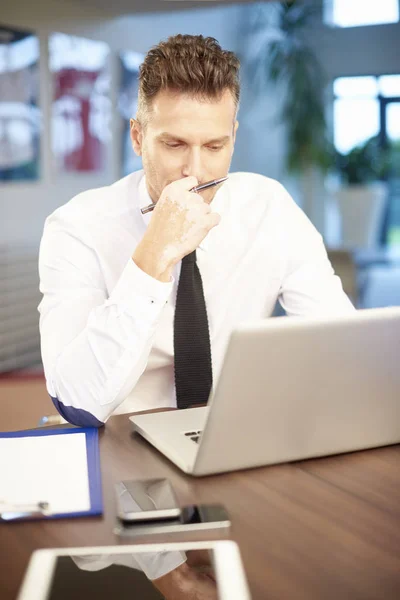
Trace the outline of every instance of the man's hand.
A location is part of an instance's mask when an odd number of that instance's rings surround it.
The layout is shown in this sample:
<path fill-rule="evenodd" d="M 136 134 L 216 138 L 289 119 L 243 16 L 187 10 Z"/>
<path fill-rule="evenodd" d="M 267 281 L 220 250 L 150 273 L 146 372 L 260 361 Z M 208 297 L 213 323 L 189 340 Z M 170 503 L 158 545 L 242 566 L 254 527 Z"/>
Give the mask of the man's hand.
<path fill-rule="evenodd" d="M 174 266 L 186 255 L 195 250 L 211 229 L 220 223 L 220 215 L 211 211 L 210 205 L 205 202 L 201 195 L 188 191 L 199 183 L 195 177 L 186 177 L 186 178 L 173 182 L 165 187 L 155 207 L 148 227 L 132 258 L 139 268 L 161 281 L 169 281 Z"/>
<path fill-rule="evenodd" d="M 207 575 L 215 581 L 215 573 L 211 562 L 210 551 L 208 550 L 191 550 L 186 552 L 187 563 L 190 567 L 194 567 L 197 571 Z"/>
<path fill-rule="evenodd" d="M 217 600 L 218 596 L 216 584 L 214 580 L 208 575 L 198 571 L 196 568 L 190 566 L 186 562 L 165 575 L 151 582 L 161 592 L 166 600 Z"/>

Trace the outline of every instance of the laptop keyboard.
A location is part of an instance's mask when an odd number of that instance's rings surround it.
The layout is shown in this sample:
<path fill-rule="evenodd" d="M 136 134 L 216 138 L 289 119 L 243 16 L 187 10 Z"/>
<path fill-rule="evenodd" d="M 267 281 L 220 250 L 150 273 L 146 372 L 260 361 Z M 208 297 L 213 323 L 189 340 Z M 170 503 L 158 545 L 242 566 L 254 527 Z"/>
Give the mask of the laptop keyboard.
<path fill-rule="evenodd" d="M 184 432 L 184 435 L 188 437 L 196 443 L 198 443 L 202 430 L 197 430 L 199 431 L 192 431 Z"/>

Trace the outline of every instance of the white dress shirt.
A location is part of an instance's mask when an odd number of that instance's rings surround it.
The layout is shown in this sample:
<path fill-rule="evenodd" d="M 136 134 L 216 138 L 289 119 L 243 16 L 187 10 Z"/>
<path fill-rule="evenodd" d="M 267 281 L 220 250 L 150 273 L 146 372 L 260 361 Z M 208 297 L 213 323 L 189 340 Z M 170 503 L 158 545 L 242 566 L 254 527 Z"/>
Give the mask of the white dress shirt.
<path fill-rule="evenodd" d="M 48 391 L 61 415 L 76 425 L 102 425 L 110 415 L 176 405 L 173 362 L 173 318 L 180 263 L 176 268 L 171 283 L 160 282 L 139 269 L 131 258 L 146 229 L 153 213 L 142 215 L 140 208 L 151 203 L 143 171 L 138 171 L 109 186 L 81 193 L 47 218 L 41 243 L 39 265 L 42 299 L 39 306 L 42 353 Z M 230 333 L 240 322 L 271 316 L 278 298 L 289 316 L 303 316 L 345 314 L 354 310 L 328 260 L 321 236 L 283 187 L 276 181 L 257 174 L 233 173 L 216 194 L 211 207 L 222 216 L 220 224 L 211 230 L 197 250 L 197 261 L 202 278 L 210 329 L 214 383 L 218 377 Z"/>

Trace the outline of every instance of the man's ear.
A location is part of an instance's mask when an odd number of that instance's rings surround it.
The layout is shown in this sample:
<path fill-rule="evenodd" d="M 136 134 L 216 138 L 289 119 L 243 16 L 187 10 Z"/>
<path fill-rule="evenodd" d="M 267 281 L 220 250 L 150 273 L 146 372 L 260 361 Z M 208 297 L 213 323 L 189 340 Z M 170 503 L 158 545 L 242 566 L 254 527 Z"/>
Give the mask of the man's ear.
<path fill-rule="evenodd" d="M 236 133 L 239 125 L 239 122 L 236 120 L 233 127 L 233 140 L 231 156 L 233 156 L 235 144 L 236 137 Z"/>
<path fill-rule="evenodd" d="M 143 138 L 142 128 L 139 122 L 132 118 L 130 121 L 130 135 L 133 148 L 137 156 L 142 156 L 142 136 Z"/>
<path fill-rule="evenodd" d="M 236 139 L 236 135 L 239 125 L 239 121 L 238 123 L 237 119 L 234 125 L 233 138 L 233 139 L 234 144 Z"/>

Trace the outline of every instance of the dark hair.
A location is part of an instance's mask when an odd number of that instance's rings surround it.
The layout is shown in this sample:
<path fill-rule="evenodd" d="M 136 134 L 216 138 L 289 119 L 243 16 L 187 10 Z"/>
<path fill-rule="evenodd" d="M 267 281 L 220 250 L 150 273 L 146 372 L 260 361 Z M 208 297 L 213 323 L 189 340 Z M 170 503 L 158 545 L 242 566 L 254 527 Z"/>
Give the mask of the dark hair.
<path fill-rule="evenodd" d="M 239 72 L 240 63 L 234 52 L 223 50 L 215 38 L 198 35 L 184 35 L 180 34 L 171 37 L 150 49 L 140 67 L 139 78 L 139 99 L 138 118 L 142 120 L 150 107 L 151 101 L 159 91 L 166 89 L 188 94 L 200 99 L 219 98 L 225 90 L 230 90 L 237 109 L 239 102 L 240 93 Z"/>

